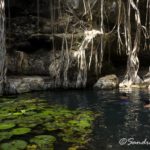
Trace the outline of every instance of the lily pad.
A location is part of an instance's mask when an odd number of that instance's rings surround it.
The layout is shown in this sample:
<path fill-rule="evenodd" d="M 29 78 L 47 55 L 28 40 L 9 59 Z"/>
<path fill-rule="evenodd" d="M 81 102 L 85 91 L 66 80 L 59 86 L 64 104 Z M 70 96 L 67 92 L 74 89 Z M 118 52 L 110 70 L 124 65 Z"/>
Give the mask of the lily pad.
<path fill-rule="evenodd" d="M 10 132 L 0 132 L 0 141 L 10 139 L 12 135 Z"/>
<path fill-rule="evenodd" d="M 36 136 L 29 141 L 32 143 L 34 143 L 38 145 L 40 149 L 45 150 L 53 150 L 53 148 L 54 150 L 53 145 L 56 140 L 57 139 L 53 136 L 49 135 L 38 135 L 40 136 Z"/>
<path fill-rule="evenodd" d="M 81 120 L 79 123 L 79 127 L 83 129 L 90 128 L 91 127 L 91 123 L 87 120 Z"/>
<path fill-rule="evenodd" d="M 42 120 L 39 118 L 32 116 L 26 117 L 28 116 L 23 116 L 25 117 L 20 117 L 20 118 L 16 120 L 18 126 L 22 128 L 22 127 L 25 128 L 32 128 L 36 126 L 41 123 L 42 123 Z"/>
<path fill-rule="evenodd" d="M 15 127 L 15 124 L 13 123 L 0 123 L 0 130 L 4 130 L 9 129 Z"/>
<path fill-rule="evenodd" d="M 27 142 L 26 142 L 22 140 L 15 140 L 8 143 L 4 143 L 0 145 L 2 146 L 0 146 L 1 150 L 24 150 L 27 146 Z"/>
<path fill-rule="evenodd" d="M 45 123 L 44 126 L 46 130 L 51 131 L 57 130 L 57 128 L 53 123 L 47 122 L 49 123 Z"/>
<path fill-rule="evenodd" d="M 17 129 L 13 129 L 11 133 L 14 135 L 21 135 L 29 133 L 31 130 L 30 128 L 15 128 Z"/>
<path fill-rule="evenodd" d="M 30 128 L 36 127 L 38 124 L 32 123 L 28 124 L 30 123 L 21 123 L 17 125 L 20 127 L 27 128 L 29 127 Z"/>
<path fill-rule="evenodd" d="M 0 141 L 7 140 L 9 140 L 13 135 L 17 135 L 19 139 L 21 134 L 22 135 L 29 133 L 30 131 L 32 135 L 40 135 L 38 136 L 33 137 L 35 138 L 30 139 L 30 145 L 27 146 L 27 150 L 29 147 L 34 150 L 38 149 L 43 150 L 53 150 L 56 139 L 55 137 L 48 135 L 41 135 L 44 134 L 46 130 L 47 131 L 51 133 L 51 132 L 55 132 L 57 137 L 58 137 L 64 142 L 72 145 L 71 147 L 73 150 L 73 146 L 81 146 L 85 145 L 88 141 L 89 140 L 89 136 L 92 130 L 92 124 L 94 119 L 96 118 L 92 111 L 88 110 L 69 110 L 67 107 L 58 105 L 49 106 L 45 100 L 42 101 L 34 99 L 28 98 L 30 99 L 24 98 L 20 99 L 13 102 L 13 109 L 12 107 L 12 103 L 4 103 L 4 105 L 0 106 L 0 120 L 5 123 L 0 123 Z M 14 147 L 6 150 L 16 150 L 16 148 Z M 7 128 L 12 130 L 10 132 L 6 132 Z M 32 133 L 30 128 L 34 128 L 33 133 Z M 11 143 L 5 143 L 5 148 L 7 144 L 13 144 Z M 16 126 L 17 124 L 17 128 L 13 129 L 12 128 Z M 7 119 L 7 124 L 6 122 Z"/>

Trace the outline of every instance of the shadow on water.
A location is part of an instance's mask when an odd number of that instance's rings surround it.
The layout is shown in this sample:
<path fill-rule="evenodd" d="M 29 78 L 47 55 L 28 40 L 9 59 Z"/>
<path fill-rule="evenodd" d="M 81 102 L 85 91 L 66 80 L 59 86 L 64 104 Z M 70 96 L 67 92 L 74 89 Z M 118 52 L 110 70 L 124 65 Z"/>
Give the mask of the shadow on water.
<path fill-rule="evenodd" d="M 141 142 L 145 140 L 150 142 L 150 137 L 149 139 L 150 131 L 150 109 L 144 107 L 145 100 L 150 100 L 150 91 L 141 90 L 125 91 L 94 91 L 90 90 L 76 91 L 71 90 L 69 91 L 58 91 L 36 92 L 31 94 L 27 94 L 23 95 L 17 97 L 17 99 L 24 97 L 39 98 L 47 100 L 50 105 L 59 104 L 67 106 L 70 109 L 82 108 L 83 109 L 89 109 L 95 112 L 99 112 L 101 115 L 96 119 L 91 137 L 91 141 L 88 146 L 88 150 L 105 150 L 109 149 L 114 150 L 145 150 L 150 148 L 150 144 L 149 146 L 145 144 L 141 145 L 129 142 L 131 141 L 137 142 Z M 118 143 L 123 138 L 125 138 L 130 141 L 125 141 L 126 142 L 123 146 Z"/>

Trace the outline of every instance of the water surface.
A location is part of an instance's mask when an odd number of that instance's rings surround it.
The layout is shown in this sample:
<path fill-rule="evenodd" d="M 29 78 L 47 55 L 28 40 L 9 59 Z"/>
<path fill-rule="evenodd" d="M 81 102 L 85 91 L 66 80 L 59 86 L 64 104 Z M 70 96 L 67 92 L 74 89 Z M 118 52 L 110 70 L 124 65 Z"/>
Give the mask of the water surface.
<path fill-rule="evenodd" d="M 129 149 L 134 150 L 145 150 L 150 148 L 150 145 L 138 145 L 136 144 L 128 146 L 129 142 L 122 146 L 119 143 L 120 139 L 124 138 L 131 139 L 135 141 L 139 141 L 141 142 L 145 140 L 145 139 L 150 142 L 150 109 L 144 107 L 144 101 L 149 100 L 150 98 L 150 92 L 145 90 L 121 91 L 122 92 L 116 91 L 102 91 L 82 90 L 78 91 L 74 90 L 67 91 L 57 91 L 37 92 L 30 94 L 26 94 L 18 96 L 13 96 L 8 98 L 18 100 L 26 97 L 43 99 L 49 103 L 46 105 L 55 105 L 57 104 L 67 106 L 70 110 L 75 110 L 79 108 L 87 110 L 91 110 L 96 113 L 102 114 L 94 120 L 93 131 L 91 136 L 91 140 L 88 146 L 87 150 L 105 150 L 109 149 L 114 150 L 124 150 Z M 62 144 L 60 149 L 59 145 L 57 148 L 59 150 L 65 149 Z"/>

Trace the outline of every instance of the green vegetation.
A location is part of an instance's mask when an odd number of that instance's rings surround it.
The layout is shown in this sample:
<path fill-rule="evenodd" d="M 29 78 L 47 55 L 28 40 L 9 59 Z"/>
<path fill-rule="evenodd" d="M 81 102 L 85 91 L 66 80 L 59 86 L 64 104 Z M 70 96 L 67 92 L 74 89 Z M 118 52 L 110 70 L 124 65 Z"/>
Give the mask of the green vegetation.
<path fill-rule="evenodd" d="M 53 136 L 49 135 L 38 135 L 40 136 L 36 136 L 29 141 L 32 143 L 33 143 L 37 144 L 40 149 L 43 150 L 41 149 L 46 150 L 53 150 L 54 149 L 53 145 L 56 140 L 57 139 Z"/>
<path fill-rule="evenodd" d="M 12 128 L 16 125 L 13 123 L 0 123 L 0 130 L 3 130 Z"/>
<path fill-rule="evenodd" d="M 24 99 L 19 101 L 14 99 L 12 102 L 7 100 L 1 101 L 0 106 L 0 121 L 4 123 L 0 123 L 0 149 L 5 150 L 19 150 L 26 149 L 31 150 L 29 149 L 36 150 L 53 150 L 58 141 L 58 140 L 62 142 L 67 143 L 69 149 L 80 149 L 80 147 L 86 145 L 89 140 L 92 129 L 92 125 L 93 121 L 96 116 L 92 111 L 88 110 L 70 110 L 66 107 L 57 105 L 53 106 L 48 105 L 45 100 L 33 99 L 28 100 Z M 13 103 L 13 108 L 12 106 Z"/>
<path fill-rule="evenodd" d="M 12 137 L 12 133 L 10 132 L 0 132 L 0 141 L 6 140 L 11 138 Z"/>
<path fill-rule="evenodd" d="M 32 130 L 29 128 L 15 128 L 17 129 L 13 129 L 12 132 L 13 135 L 20 135 L 25 134 L 30 132 Z"/>
<path fill-rule="evenodd" d="M 22 140 L 14 140 L 8 143 L 3 143 L 1 146 L 1 150 L 24 150 L 26 148 L 27 144 L 28 143 Z"/>

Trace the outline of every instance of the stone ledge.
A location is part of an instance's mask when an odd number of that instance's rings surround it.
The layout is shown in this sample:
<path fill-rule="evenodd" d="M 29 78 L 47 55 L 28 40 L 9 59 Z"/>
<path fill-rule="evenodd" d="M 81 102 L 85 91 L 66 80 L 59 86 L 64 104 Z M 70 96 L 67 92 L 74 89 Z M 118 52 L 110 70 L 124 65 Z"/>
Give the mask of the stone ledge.
<path fill-rule="evenodd" d="M 68 84 L 65 84 L 61 82 L 59 83 L 53 79 L 48 76 L 9 76 L 8 75 L 7 80 L 5 87 L 5 93 L 6 95 L 13 94 L 19 94 L 26 93 L 34 91 L 43 91 L 53 89 L 60 89 L 58 88 L 65 89 L 76 89 L 76 83 L 75 81 L 69 82 L 68 80 Z"/>
<path fill-rule="evenodd" d="M 9 76 L 11 77 L 7 77 L 7 82 L 5 88 L 6 94 L 19 94 L 28 92 L 35 91 L 47 90 L 53 87 L 54 85 L 54 84 L 50 78 L 50 77 L 43 76 L 45 77 L 39 76 Z"/>

